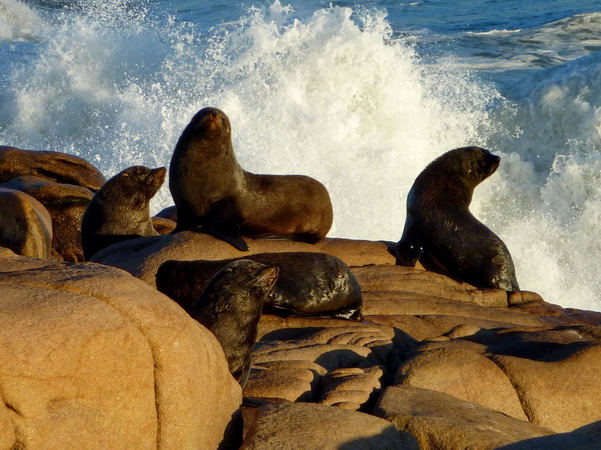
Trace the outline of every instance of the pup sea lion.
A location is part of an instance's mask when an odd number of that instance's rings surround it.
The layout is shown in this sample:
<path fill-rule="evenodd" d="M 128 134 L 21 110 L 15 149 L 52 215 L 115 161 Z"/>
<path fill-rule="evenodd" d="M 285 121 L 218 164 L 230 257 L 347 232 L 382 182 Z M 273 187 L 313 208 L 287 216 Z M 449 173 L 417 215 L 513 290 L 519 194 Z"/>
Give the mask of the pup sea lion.
<path fill-rule="evenodd" d="M 278 279 L 264 301 L 263 311 L 282 316 L 318 316 L 362 320 L 362 294 L 358 281 L 345 263 L 334 256 L 321 253 L 299 252 L 283 252 L 281 253 L 265 253 L 250 255 L 243 258 L 271 266 L 276 266 L 280 269 Z M 213 275 L 235 259 L 214 261 L 178 261 L 172 260 L 164 262 L 159 268 L 156 275 L 156 283 L 157 289 L 170 297 L 186 310 L 190 311 L 191 303 L 202 291 Z"/>
<path fill-rule="evenodd" d="M 124 170 L 110 179 L 97 191 L 85 210 L 82 220 L 82 243 L 85 260 L 89 260 L 94 254 L 114 243 L 143 236 L 159 235 L 153 227 L 149 211 L 149 202 L 162 185 L 166 174 L 166 168 L 151 169 L 141 166 L 133 166 Z"/>
<path fill-rule="evenodd" d="M 177 209 L 177 226 L 175 231 L 187 230 L 200 226 L 209 233 L 229 243 L 241 251 L 248 251 L 248 246 L 240 236 L 256 237 L 283 236 L 296 240 L 314 243 L 325 237 L 332 224 L 333 216 L 332 205 L 326 188 L 314 178 L 298 175 L 262 175 L 249 173 L 242 169 L 236 159 L 231 140 L 231 127 L 228 117 L 221 111 L 215 108 L 204 108 L 198 112 L 184 130 L 174 150 L 169 169 L 169 187 Z"/>
<path fill-rule="evenodd" d="M 278 278 L 278 268 L 269 266 L 248 260 L 237 260 L 227 265 L 214 276 L 201 294 L 191 307 L 190 315 L 212 332 L 220 343 L 223 349 L 228 362 L 230 372 L 243 388 L 247 381 L 250 370 L 251 353 L 258 334 L 258 325 L 264 300 Z"/>
<path fill-rule="evenodd" d="M 499 288 L 509 291 L 519 290 L 511 255 L 501 239 L 472 215 L 469 210 L 474 188 L 493 173 L 499 164 L 501 158 L 480 147 L 466 147 L 449 151 L 430 163 L 415 180 L 407 199 L 407 216 L 402 237 L 397 246 L 397 264 L 412 267 L 419 258 L 426 269 L 442 273 L 480 288 Z"/>

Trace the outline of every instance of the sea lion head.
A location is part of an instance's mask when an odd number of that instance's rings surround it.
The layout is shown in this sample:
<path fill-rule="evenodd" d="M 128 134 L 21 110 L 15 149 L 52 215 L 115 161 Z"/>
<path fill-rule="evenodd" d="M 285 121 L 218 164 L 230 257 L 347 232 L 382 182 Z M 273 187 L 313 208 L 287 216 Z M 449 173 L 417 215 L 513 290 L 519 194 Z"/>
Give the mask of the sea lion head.
<path fill-rule="evenodd" d="M 87 206 L 82 218 L 81 227 L 81 234 L 85 260 L 89 260 L 96 253 L 114 243 L 140 236 L 153 236 L 157 234 L 152 224 L 149 211 L 149 201 L 154 196 L 165 180 L 166 168 L 151 169 L 143 166 L 132 166 L 112 177 L 98 190 Z"/>
<path fill-rule="evenodd" d="M 244 259 L 235 261 L 229 264 L 215 275 L 211 281 L 212 289 L 221 292 L 231 291 L 233 287 L 237 291 L 242 291 L 249 297 L 258 298 L 262 299 L 267 296 L 274 285 L 278 277 L 279 271 L 277 267 L 265 265 L 251 260 Z"/>
<path fill-rule="evenodd" d="M 133 166 L 124 170 L 107 181 L 107 190 L 115 190 L 122 200 L 129 199 L 134 205 L 141 204 L 147 204 L 149 200 L 153 197 L 163 184 L 166 174 L 166 168 L 162 167 L 151 169 L 144 166 Z"/>
<path fill-rule="evenodd" d="M 153 197 L 163 184 L 166 174 L 166 168 L 162 167 L 154 169 L 151 169 L 144 166 L 133 166 L 126 169 L 112 177 L 106 182 L 96 194 L 96 196 L 107 199 L 118 200 L 120 204 L 141 202 L 146 203 Z"/>
<path fill-rule="evenodd" d="M 231 139 L 231 126 L 228 116 L 222 111 L 213 107 L 207 107 L 198 111 L 184 131 L 184 133 L 190 137 L 210 139 L 212 140 L 219 139 Z"/>
<path fill-rule="evenodd" d="M 488 150 L 474 146 L 450 150 L 431 163 L 430 167 L 435 170 L 447 176 L 462 180 L 465 185 L 473 189 L 484 180 L 494 173 L 498 167 L 501 157 L 494 155 Z"/>

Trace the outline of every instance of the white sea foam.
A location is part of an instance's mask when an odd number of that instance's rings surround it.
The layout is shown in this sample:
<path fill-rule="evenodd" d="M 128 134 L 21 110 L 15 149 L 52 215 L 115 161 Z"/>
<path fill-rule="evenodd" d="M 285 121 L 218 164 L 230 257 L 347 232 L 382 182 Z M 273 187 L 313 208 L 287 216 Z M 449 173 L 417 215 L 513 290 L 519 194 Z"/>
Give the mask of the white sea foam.
<path fill-rule="evenodd" d="M 494 29 L 489 31 L 481 32 L 468 32 L 464 33 L 467 35 L 474 36 L 494 36 L 505 35 L 518 34 L 522 32 L 522 29 L 516 29 L 512 30 L 504 29 Z"/>
<path fill-rule="evenodd" d="M 296 19 L 292 10 L 276 1 L 267 9 L 253 9 L 238 21 L 228 23 L 201 34 L 191 25 L 171 20 L 156 21 L 144 8 L 133 9 L 121 1 L 94 1 L 79 11 L 67 11 L 51 24 L 41 51 L 11 72 L 11 84 L 0 93 L 0 142 L 24 147 L 51 149 L 78 154 L 94 162 L 108 177 L 132 164 L 167 165 L 180 132 L 198 109 L 210 105 L 222 108 L 231 118 L 235 150 L 242 167 L 257 173 L 300 173 L 314 176 L 328 187 L 334 204 L 335 220 L 330 236 L 398 240 L 405 218 L 405 197 L 414 179 L 427 163 L 445 151 L 463 145 L 486 145 L 504 157 L 498 173 L 477 188 L 472 211 L 507 242 L 516 263 L 521 288 L 540 292 L 547 300 L 570 306 L 601 310 L 597 292 L 601 292 L 601 276 L 595 272 L 601 249 L 594 236 L 601 214 L 601 191 L 598 187 L 600 112 L 598 61 L 590 60 L 526 82 L 512 95 L 513 107 L 494 90 L 451 61 L 423 65 L 412 46 L 413 38 L 394 39 L 385 16 L 379 12 L 336 7 L 323 8 L 303 20 Z M 165 187 L 152 204 L 154 212 L 172 203 Z"/>
<path fill-rule="evenodd" d="M 515 116 L 504 124 L 508 129 L 519 126 L 522 131 L 518 136 L 497 136 L 498 146 L 520 155 L 519 160 L 502 168 L 504 186 L 493 195 L 510 194 L 512 200 L 503 205 L 509 221 L 492 212 L 484 216 L 492 222 L 497 223 L 516 259 L 521 282 L 527 288 L 552 295 L 555 302 L 580 308 L 601 310 L 601 267 L 598 263 L 601 256 L 601 239 L 598 232 L 601 227 L 601 53 L 597 52 L 557 68 L 540 72 L 526 80 L 509 94 L 516 100 Z"/>
<path fill-rule="evenodd" d="M 45 25 L 38 13 L 31 9 L 25 4 L 16 0 L 2 0 L 0 3 L 0 41 L 24 41 L 35 40 L 44 31 Z"/>
<path fill-rule="evenodd" d="M 404 199 L 414 177 L 425 164 L 445 150 L 469 143 L 476 143 L 480 127 L 487 125 L 486 106 L 495 94 L 462 73 L 422 68 L 413 50 L 402 41 L 390 41 L 390 29 L 382 13 L 366 12 L 352 20 L 352 9 L 333 7 L 320 10 L 304 22 L 292 19 L 292 10 L 276 2 L 266 10 L 254 10 L 234 26 L 226 24 L 207 37 L 198 35 L 184 25 L 158 25 L 141 12 L 124 14 L 122 2 L 92 2 L 93 9 L 65 16 L 39 57 L 15 71 L 13 78 L 14 95 L 8 97 L 2 139 L 16 145 L 61 150 L 87 157 L 109 176 L 129 164 L 166 165 L 181 130 L 197 110 L 210 104 L 224 109 L 232 120 L 235 149 L 242 165 L 250 171 L 268 173 L 304 173 L 322 180 L 332 194 L 336 219 L 331 235 L 361 238 L 398 239 L 404 218 Z M 168 204 L 169 194 L 163 189 L 154 209 Z M 120 17 L 117 27 L 110 19 L 113 15 Z"/>

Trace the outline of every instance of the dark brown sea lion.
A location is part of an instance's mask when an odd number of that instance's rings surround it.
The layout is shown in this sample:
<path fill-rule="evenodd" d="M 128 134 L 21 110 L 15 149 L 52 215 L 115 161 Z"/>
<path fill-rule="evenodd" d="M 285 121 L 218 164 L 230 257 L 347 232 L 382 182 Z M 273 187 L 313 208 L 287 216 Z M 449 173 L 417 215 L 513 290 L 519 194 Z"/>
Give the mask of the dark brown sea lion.
<path fill-rule="evenodd" d="M 413 266 L 418 259 L 426 269 L 439 272 L 481 288 L 499 288 L 509 291 L 519 290 L 512 258 L 506 246 L 500 238 L 471 214 L 469 210 L 474 188 L 493 173 L 499 164 L 501 158 L 480 147 L 466 147 L 449 151 L 430 163 L 415 180 L 407 199 L 407 216 L 402 237 L 397 246 L 397 265 Z"/>
<path fill-rule="evenodd" d="M 190 315 L 212 332 L 220 343 L 223 349 L 228 362 L 230 372 L 243 388 L 246 383 L 249 375 L 252 349 L 255 343 L 258 332 L 258 325 L 264 300 L 278 278 L 278 268 L 264 265 L 254 261 L 246 260 L 238 260 L 229 264 L 219 271 L 210 281 L 202 293 L 193 304 L 190 310 Z"/>
<path fill-rule="evenodd" d="M 297 252 L 284 252 L 282 253 L 265 253 L 250 255 L 243 258 L 271 266 L 277 266 L 280 270 L 278 280 L 264 301 L 263 312 L 284 316 L 318 316 L 362 320 L 362 294 L 358 281 L 345 263 L 337 257 L 321 253 Z M 213 275 L 235 259 L 214 261 L 178 261 L 172 260 L 164 262 L 159 268 L 156 275 L 156 288 L 170 297 L 186 310 L 190 311 L 191 303 L 202 291 Z"/>
<path fill-rule="evenodd" d="M 96 193 L 86 208 L 82 220 L 82 243 L 85 259 L 89 260 L 94 254 L 114 243 L 143 236 L 153 236 L 158 234 L 152 225 L 149 210 L 149 202 L 162 185 L 166 174 L 166 168 L 151 169 L 141 166 L 133 166 L 124 170 L 107 181 Z"/>
<path fill-rule="evenodd" d="M 333 216 L 332 205 L 326 188 L 314 178 L 298 175 L 262 175 L 249 173 L 242 169 L 236 159 L 231 140 L 231 127 L 228 117 L 221 111 L 215 108 L 206 108 L 199 111 L 184 130 L 174 150 L 169 169 L 169 187 L 177 209 L 177 231 L 186 230 L 202 226 L 204 230 L 243 251 L 248 250 L 248 246 L 240 236 L 259 237 L 280 236 L 311 243 L 317 242 L 326 236 L 332 224 Z"/>

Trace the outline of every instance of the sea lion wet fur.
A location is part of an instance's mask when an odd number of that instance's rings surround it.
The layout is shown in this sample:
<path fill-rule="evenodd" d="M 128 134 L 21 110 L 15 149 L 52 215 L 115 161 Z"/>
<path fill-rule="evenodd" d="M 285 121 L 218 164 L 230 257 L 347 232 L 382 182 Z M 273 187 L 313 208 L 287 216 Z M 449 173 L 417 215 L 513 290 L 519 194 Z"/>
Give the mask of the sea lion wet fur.
<path fill-rule="evenodd" d="M 111 178 L 97 191 L 87 207 L 82 218 L 81 236 L 85 260 L 89 260 L 96 253 L 114 243 L 143 236 L 151 236 L 158 235 L 152 224 L 149 207 L 150 200 L 161 187 L 165 179 L 166 171 L 164 167 L 152 169 L 142 166 L 131 166 Z"/>
<path fill-rule="evenodd" d="M 474 188 L 496 171 L 501 158 L 480 147 L 466 147 L 449 151 L 430 163 L 415 180 L 407 199 L 407 216 L 402 237 L 396 248 L 398 265 L 413 266 L 418 259 L 426 269 L 439 272 L 481 288 L 499 288 L 508 291 L 519 290 L 513 261 L 508 249 L 500 238 L 471 214 L 469 210 Z"/>
<path fill-rule="evenodd" d="M 299 252 L 283 252 L 281 253 L 265 253 L 249 255 L 244 258 L 268 265 L 279 267 L 280 271 L 277 281 L 264 302 L 263 312 L 284 316 L 317 316 L 362 320 L 362 294 L 358 281 L 347 265 L 337 257 L 321 253 Z M 157 289 L 170 297 L 188 312 L 192 301 L 200 294 L 212 276 L 222 268 L 236 259 L 213 261 L 200 260 L 192 261 L 182 261 L 170 260 L 163 263 L 159 268 L 156 275 L 156 283 Z"/>
<path fill-rule="evenodd" d="M 262 237 L 280 236 L 311 243 L 317 242 L 326 236 L 332 224 L 333 218 L 332 204 L 326 188 L 315 179 L 300 175 L 271 175 L 253 174 L 242 169 L 236 159 L 231 140 L 231 124 L 225 113 L 215 108 L 204 108 L 198 112 L 184 130 L 174 150 L 169 169 L 169 187 L 177 209 L 177 226 L 175 231 L 187 230 L 202 226 L 204 230 L 229 243 L 239 250 L 246 251 L 248 247 L 241 235 L 253 238 Z"/>
<path fill-rule="evenodd" d="M 258 334 L 258 325 L 264 300 L 278 278 L 278 268 L 264 265 L 254 261 L 244 259 L 232 262 L 219 271 L 210 281 L 202 293 L 193 304 L 190 309 L 190 315 L 213 333 L 223 348 L 231 374 L 244 387 L 249 377 L 252 350 Z"/>

